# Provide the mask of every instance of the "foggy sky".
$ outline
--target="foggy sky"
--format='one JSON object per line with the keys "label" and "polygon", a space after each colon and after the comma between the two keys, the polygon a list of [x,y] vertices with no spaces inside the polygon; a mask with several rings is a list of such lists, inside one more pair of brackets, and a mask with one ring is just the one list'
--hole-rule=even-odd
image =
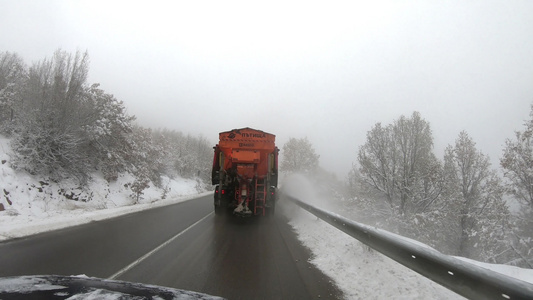
{"label": "foggy sky", "polygon": [[410,116],[416,110],[432,125],[436,155],[441,158],[446,145],[453,144],[461,130],[467,131],[482,152],[490,156],[495,168],[507,138],[512,138],[514,130],[522,130],[533,100],[533,1],[300,1],[123,1],[54,1],[0,0],[0,51],[16,52],[29,64],[50,56],[59,48],[71,52],[88,50],[90,57],[89,83],[100,83],[102,88],[124,102],[129,113],[136,116],[140,124],[147,127],[176,129],[185,133],[202,134],[215,144],[220,132],[242,127],[250,127],[276,134],[279,148],[291,137],[308,138],[320,156],[320,165],[343,178],[356,158],[358,148],[365,143],[367,131],[378,122],[389,124],[402,115]]}

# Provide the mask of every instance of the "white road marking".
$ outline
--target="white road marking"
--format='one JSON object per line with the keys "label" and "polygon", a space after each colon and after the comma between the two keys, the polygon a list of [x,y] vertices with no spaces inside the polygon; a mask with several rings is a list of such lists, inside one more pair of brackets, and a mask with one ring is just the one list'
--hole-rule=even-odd
{"label": "white road marking", "polygon": [[213,214],[213,212],[212,212],[207,215],[177,234],[176,235],[154,249],[133,262],[129,265],[107,278],[111,280],[115,279],[121,275],[134,267],[139,264],[144,260],[162,248],[169,244],[187,231]]}

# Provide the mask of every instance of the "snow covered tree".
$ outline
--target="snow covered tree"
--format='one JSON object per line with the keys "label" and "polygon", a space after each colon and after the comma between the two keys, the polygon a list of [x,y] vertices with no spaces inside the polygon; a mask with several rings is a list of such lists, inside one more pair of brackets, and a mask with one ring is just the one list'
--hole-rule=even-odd
{"label": "snow covered tree", "polygon": [[36,63],[30,68],[21,93],[24,107],[18,114],[18,126],[15,130],[13,148],[15,150],[14,165],[32,173],[45,175],[55,180],[73,176],[79,179],[81,185],[86,183],[92,170],[101,170],[108,181],[116,178],[117,173],[125,170],[127,153],[129,148],[126,137],[131,131],[131,123],[134,118],[127,115],[123,104],[110,95],[98,88],[98,84],[87,86],[86,81],[88,70],[88,54],[78,52],[74,55],[58,50],[51,59],[45,59]]}
{"label": "snow covered tree", "polygon": [[195,167],[191,174],[193,178],[197,178],[201,179],[205,182],[209,182],[211,179],[211,173],[213,154],[213,144],[208,141],[205,137],[200,135],[193,139],[193,143],[190,145],[189,152],[194,154],[196,156],[196,160]]}
{"label": "snow covered tree", "polygon": [[446,186],[446,193],[449,227],[457,229],[455,242],[456,254],[461,256],[488,261],[495,258],[497,252],[501,252],[505,246],[505,234],[509,227],[509,211],[502,198],[504,191],[501,180],[490,166],[489,158],[477,150],[473,141],[466,132],[461,132],[453,147],[449,146],[445,151],[444,179]]}
{"label": "snow covered tree", "polygon": [[367,139],[365,144],[359,148],[358,161],[360,165],[359,172],[363,181],[368,185],[372,187],[383,195],[390,207],[393,208],[395,204],[397,191],[396,192],[397,166],[397,160],[394,140],[392,134],[391,126],[384,127],[378,122],[367,134]]}
{"label": "snow covered tree", "polygon": [[319,155],[316,154],[314,149],[312,145],[307,138],[296,139],[298,138],[290,138],[288,142],[284,144],[283,149],[283,159],[280,168],[282,172],[289,173],[305,173],[309,174],[316,170],[318,166]]}
{"label": "snow covered tree", "polygon": [[27,79],[27,72],[25,64],[17,54],[6,52],[0,53],[0,130],[5,133],[10,132],[16,115],[22,110],[22,90]]}
{"label": "snow covered tree", "polygon": [[164,158],[167,156],[163,145],[154,141],[152,130],[140,127],[141,126],[134,126],[132,134],[130,136],[131,140],[130,142],[132,149],[129,153],[129,161],[132,165],[130,171],[138,178],[143,179],[145,177],[155,185],[160,187],[161,181],[161,175],[163,174],[165,167],[165,163]]}
{"label": "snow covered tree", "polygon": [[172,178],[176,176],[192,179],[194,178],[205,183],[209,182],[211,179],[212,155],[213,157],[212,143],[202,136],[185,135],[181,132],[173,130],[163,129],[153,131],[153,141],[159,145],[161,153],[165,153],[162,159],[165,163],[163,168],[162,173]]}
{"label": "snow covered tree", "polygon": [[507,192],[513,196],[518,201],[521,206],[520,212],[513,216],[515,227],[513,231],[510,244],[514,253],[518,256],[512,263],[516,265],[533,269],[533,183],[533,106],[532,104],[530,115],[531,119],[525,124],[525,131],[516,131],[514,139],[507,139],[503,155],[503,157],[499,160],[504,172],[504,176],[507,180]]}
{"label": "snow covered tree", "polygon": [[410,118],[402,116],[395,122],[392,128],[396,147],[399,176],[396,182],[400,198],[400,206],[399,208],[401,213],[423,211],[434,201],[440,193],[439,178],[440,172],[440,164],[433,153],[433,138],[429,123],[421,118],[419,112],[414,112]]}
{"label": "snow covered tree", "polygon": [[513,216],[513,226],[508,243],[510,248],[506,254],[507,256],[511,256],[506,263],[512,265],[518,266],[520,267],[533,269],[533,209],[525,205],[520,212]]}
{"label": "snow covered tree", "polygon": [[441,190],[441,165],[433,153],[433,140],[431,130],[428,122],[422,119],[417,111],[409,118],[402,116],[392,124],[384,127],[378,122],[367,134],[367,141],[360,149],[358,155],[361,176],[365,183],[381,193],[391,209],[401,215],[423,212],[439,197]]}
{"label": "snow covered tree", "polygon": [[503,156],[500,161],[501,165],[504,170],[504,175],[509,181],[509,191],[522,203],[527,205],[533,209],[533,125],[533,105],[530,115],[532,118],[526,125],[527,129],[523,132],[516,131],[514,140],[507,139]]}
{"label": "snow covered tree", "polygon": [[83,139],[79,133],[77,110],[77,102],[84,92],[83,86],[86,79],[88,67],[88,58],[87,54],[82,55],[78,52],[74,57],[62,51],[57,50],[52,60],[44,60],[35,64],[30,68],[27,80],[22,93],[24,107],[21,111],[19,128],[16,132],[12,150],[15,150],[14,165],[33,173],[38,173],[49,177],[53,180],[60,180],[66,176],[74,176],[82,183],[86,182],[87,176],[88,161],[82,147]]}
{"label": "snow covered tree", "polygon": [[80,133],[84,139],[84,147],[93,167],[102,171],[106,180],[111,181],[115,180],[120,172],[124,172],[128,167],[127,160],[132,150],[132,146],[130,143],[129,136],[132,132],[132,122],[136,118],[127,114],[123,102],[119,101],[112,95],[106,93],[100,89],[98,84],[94,84],[86,89],[78,104],[79,106],[76,112]]}
{"label": "snow covered tree", "polygon": [[32,174],[44,175],[55,181],[59,181],[72,176],[76,178],[81,182],[86,182],[87,176],[85,172],[87,161],[82,152],[78,151],[78,146],[80,142],[79,138],[71,131],[61,131],[49,126],[43,119],[37,119],[24,127],[16,136],[12,142],[12,147],[14,151],[14,156],[12,162],[14,168],[24,170]]}
{"label": "snow covered tree", "polygon": [[366,224],[371,224],[375,225],[377,219],[381,219],[381,216],[390,215],[390,206],[383,201],[375,201],[375,199],[380,199],[382,196],[381,192],[377,190],[367,183],[361,174],[358,166],[354,164],[348,174],[346,192],[346,209],[350,211],[354,218]]}
{"label": "snow covered tree", "polygon": [[27,107],[29,111],[37,111],[37,115],[46,116],[51,126],[58,128],[66,128],[70,127],[78,121],[76,114],[78,106],[78,102],[84,92],[84,87],[87,78],[89,58],[87,53],[83,53],[77,52],[73,55],[61,50],[57,50],[51,59],[45,59],[34,64],[30,69],[27,90],[25,97],[25,101],[28,105]]}

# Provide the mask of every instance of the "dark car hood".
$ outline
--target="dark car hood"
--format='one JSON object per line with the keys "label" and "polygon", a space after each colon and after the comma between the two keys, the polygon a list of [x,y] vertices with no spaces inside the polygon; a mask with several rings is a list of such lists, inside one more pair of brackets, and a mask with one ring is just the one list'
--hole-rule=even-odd
{"label": "dark car hood", "polygon": [[40,275],[38,276],[29,276],[7,277],[0,278],[0,299],[81,299],[177,299],[181,300],[190,299],[202,299],[209,300],[222,298],[200,293],[176,289],[130,282],[100,279],[98,278],[82,276],[70,276]]}

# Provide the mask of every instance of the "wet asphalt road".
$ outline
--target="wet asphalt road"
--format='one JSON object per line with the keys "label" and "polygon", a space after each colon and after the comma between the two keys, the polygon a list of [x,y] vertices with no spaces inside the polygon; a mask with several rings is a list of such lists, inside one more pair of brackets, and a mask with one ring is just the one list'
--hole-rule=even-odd
{"label": "wet asphalt road", "polygon": [[342,295],[326,276],[308,262],[310,252],[300,244],[286,219],[278,212],[274,218],[239,219],[229,216],[214,216],[211,195],[182,203],[153,209],[116,218],[0,243],[0,277],[20,275],[80,275],[138,282],[201,292],[231,299],[340,299]]}

